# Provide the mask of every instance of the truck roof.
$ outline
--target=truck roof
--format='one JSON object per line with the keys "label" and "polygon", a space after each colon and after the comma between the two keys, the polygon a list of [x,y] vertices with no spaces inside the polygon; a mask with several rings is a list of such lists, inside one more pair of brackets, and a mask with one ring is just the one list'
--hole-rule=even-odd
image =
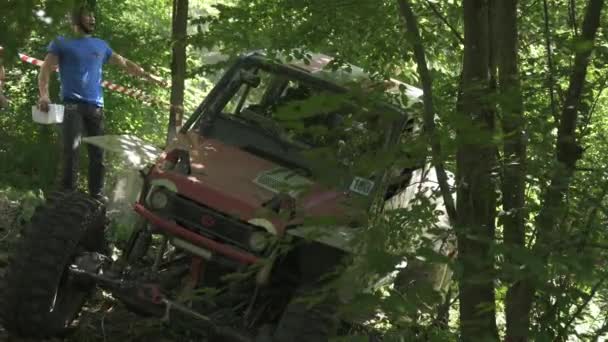
{"label": "truck roof", "polygon": [[[351,64],[343,64],[338,68],[334,68],[328,67],[334,59],[333,57],[319,53],[307,53],[307,60],[295,59],[289,59],[283,55],[278,56],[279,63],[285,64],[310,73],[320,78],[344,87],[350,83],[369,83],[370,87],[377,86],[382,83],[384,92],[395,95],[399,95],[403,91],[407,97],[408,103],[399,103],[406,108],[416,103],[422,102],[422,90],[399,80],[392,78],[381,83],[372,81],[370,74],[364,71],[361,67]],[[278,62],[269,57],[265,52],[257,50],[242,55],[241,58],[262,58],[269,62]],[[218,53],[214,53],[209,60],[211,63],[229,59],[229,56]]]}
{"label": "truck roof", "polygon": [[[346,64],[350,70],[346,70],[346,68],[340,68],[333,70],[327,67],[335,58],[319,53],[311,53],[309,58],[306,62],[302,60],[294,60],[286,63],[305,70],[322,78],[325,78],[339,84],[355,81],[363,81],[371,79],[371,75],[365,72],[362,68],[352,64]],[[401,92],[400,87],[404,88],[407,95],[413,99],[420,99],[422,95],[422,90],[399,80],[392,78],[387,81],[385,91],[396,94]]]}

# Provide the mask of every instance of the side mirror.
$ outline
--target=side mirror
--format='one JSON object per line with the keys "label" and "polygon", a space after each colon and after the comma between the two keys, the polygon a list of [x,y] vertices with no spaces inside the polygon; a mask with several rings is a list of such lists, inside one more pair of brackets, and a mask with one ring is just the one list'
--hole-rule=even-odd
{"label": "side mirror", "polygon": [[261,81],[261,78],[257,75],[252,72],[244,70],[243,69],[240,73],[240,80],[251,87],[256,88],[258,87]]}

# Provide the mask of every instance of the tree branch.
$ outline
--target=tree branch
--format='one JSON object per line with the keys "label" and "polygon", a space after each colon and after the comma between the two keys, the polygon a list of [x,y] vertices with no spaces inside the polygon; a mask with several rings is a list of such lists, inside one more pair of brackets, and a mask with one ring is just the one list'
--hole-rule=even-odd
{"label": "tree branch", "polygon": [[567,333],[568,328],[569,328],[577,317],[582,313],[585,308],[589,303],[595,296],[597,292],[600,288],[605,282],[608,276],[604,275],[592,288],[590,293],[587,296],[583,303],[580,304],[575,312],[564,326],[562,326],[555,340],[558,341],[565,340],[564,338]]}
{"label": "tree branch", "polygon": [[608,250],[608,244],[604,243],[586,243],[586,246],[592,248],[600,249],[604,250]]}
{"label": "tree branch", "polygon": [[[533,253],[545,264],[551,254],[555,235],[555,229],[558,224],[558,218],[564,207],[564,198],[569,189],[577,161],[582,157],[582,151],[576,141],[576,127],[580,103],[594,40],[599,26],[602,9],[604,5],[604,0],[589,0],[583,24],[582,34],[580,41],[585,47],[578,50],[575,56],[575,60],[569,83],[568,93],[563,106],[556,144],[556,163],[553,167],[549,186],[542,196],[542,206],[536,218],[536,227],[538,231],[536,242],[533,247]],[[518,285],[519,302],[525,304],[528,317],[537,287],[537,279],[544,277],[541,271],[533,274],[528,274]],[[524,333],[528,332],[528,322]]]}
{"label": "tree branch", "polygon": [[608,314],[606,314],[604,320],[604,322],[600,328],[595,331],[591,341],[598,341],[600,337],[601,337],[607,333],[608,331]]}
{"label": "tree branch", "polygon": [[578,34],[578,27],[576,17],[576,7],[575,0],[570,0],[569,3],[569,9],[570,23],[572,27],[573,31],[576,37]]}
{"label": "tree branch", "polygon": [[584,137],[587,135],[590,123],[594,112],[601,97],[601,96],[606,88],[608,88],[608,77],[605,77],[601,85],[588,114],[586,115],[584,124],[583,125],[580,136]]}
{"label": "tree branch", "polygon": [[554,70],[552,45],[550,27],[550,20],[548,8],[548,4],[547,0],[543,0],[544,18],[544,26],[545,44],[547,56],[548,77],[549,89],[551,112],[555,121],[556,125],[559,125],[559,118],[557,112],[557,106],[555,96],[555,81]]}
{"label": "tree branch", "polygon": [[447,19],[432,2],[427,0],[425,3],[435,14],[450,30],[462,45],[464,45],[464,39],[458,30],[452,25],[451,25]]}
{"label": "tree branch", "polygon": [[412,10],[408,0],[398,0],[400,11],[405,21],[407,31],[411,38],[413,43],[414,53],[423,89],[424,115],[424,129],[426,133],[430,138],[432,154],[432,161],[436,171],[441,193],[445,204],[447,213],[451,224],[454,224],[456,220],[456,209],[449,185],[447,179],[448,179],[442,159],[441,154],[441,147],[437,133],[434,119],[435,113],[432,88],[432,81],[430,73],[427,66],[426,57],[418,27],[416,18]]}
{"label": "tree branch", "polygon": [[[584,252],[586,248],[608,249],[608,245],[599,243],[593,243],[588,241],[592,231],[592,227],[595,227],[595,222],[602,207],[602,203],[608,194],[608,182],[605,182],[602,187],[600,195],[596,197],[596,198],[582,204],[582,208],[587,208],[587,215],[585,221],[582,225],[584,228],[579,239],[566,238],[568,241],[560,241],[560,246],[557,246],[556,253],[564,253],[564,251],[575,246],[575,255],[579,255]],[[547,310],[546,318],[549,314],[555,314],[563,305],[563,301],[567,298],[558,296],[555,301],[550,310]],[[565,293],[571,285],[571,275],[565,275],[559,287],[560,293]],[[549,320],[545,318],[546,319],[541,320],[545,322]]]}

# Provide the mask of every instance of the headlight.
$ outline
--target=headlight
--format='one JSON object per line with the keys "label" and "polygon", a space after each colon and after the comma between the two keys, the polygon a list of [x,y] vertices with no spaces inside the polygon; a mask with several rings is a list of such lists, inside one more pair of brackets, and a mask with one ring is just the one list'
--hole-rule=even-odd
{"label": "headlight", "polygon": [[256,252],[260,252],[264,250],[268,245],[269,240],[267,234],[263,232],[253,232],[250,237],[249,240],[249,246],[252,250]]}
{"label": "headlight", "polygon": [[166,194],[162,191],[158,190],[151,194],[151,195],[149,199],[149,203],[152,209],[159,210],[166,208],[168,204],[168,198]]}

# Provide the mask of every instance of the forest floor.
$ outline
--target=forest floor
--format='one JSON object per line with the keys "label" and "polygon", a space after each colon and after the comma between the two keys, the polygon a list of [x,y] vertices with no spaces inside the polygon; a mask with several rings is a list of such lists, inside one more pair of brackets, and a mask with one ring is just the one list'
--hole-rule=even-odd
{"label": "forest floor", "polygon": [[[78,327],[68,338],[47,340],[44,342],[57,342],[61,341],[70,342],[80,341],[84,342],[135,341],[164,342],[169,341],[185,341],[181,337],[170,337],[168,329],[162,327],[158,320],[146,320],[127,311],[122,305],[98,290],[97,296],[90,301],[79,319]],[[20,218],[21,207],[19,202],[0,196],[0,282],[3,282],[11,250],[18,238],[21,227]],[[12,337],[0,326],[0,342],[39,342],[40,340],[23,339]]]}

